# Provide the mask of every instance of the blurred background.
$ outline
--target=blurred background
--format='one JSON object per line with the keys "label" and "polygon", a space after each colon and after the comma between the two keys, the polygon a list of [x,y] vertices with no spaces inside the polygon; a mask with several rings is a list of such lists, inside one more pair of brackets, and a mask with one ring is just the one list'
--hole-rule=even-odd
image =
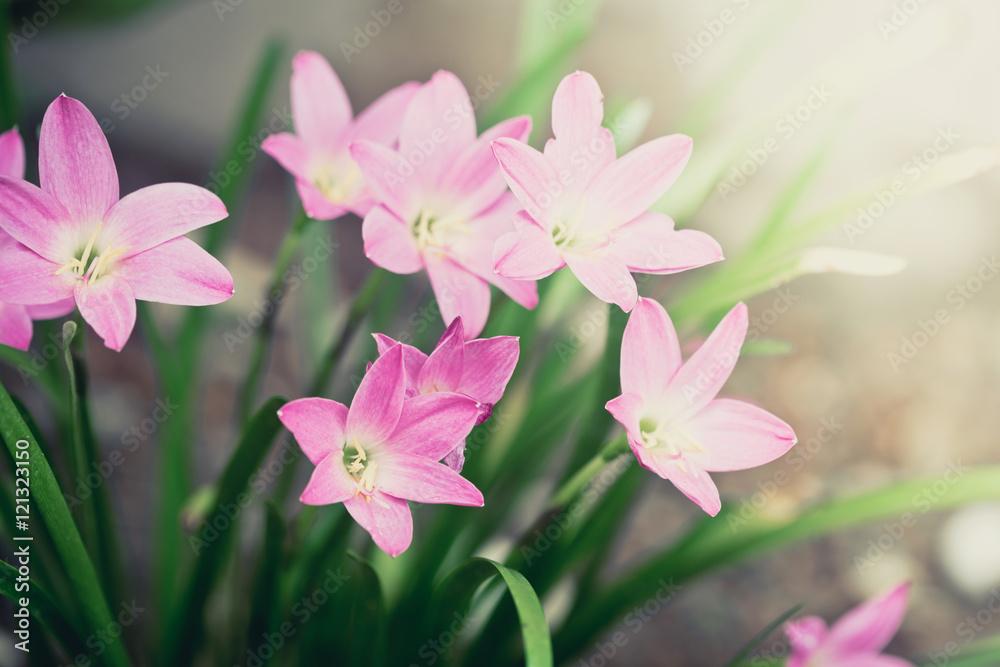
{"label": "blurred background", "polygon": [[[514,1],[401,0],[399,14],[381,14],[388,2],[213,0],[153,2],[18,1],[6,48],[13,48],[33,180],[36,128],[47,104],[61,92],[82,100],[103,124],[119,167],[123,193],[168,179],[218,185],[215,160],[227,142],[257,61],[268,39],[283,38],[288,48],[263,127],[247,136],[244,168],[257,171],[253,195],[226,261],[236,279],[237,297],[221,307],[221,328],[209,356],[198,479],[213,480],[232,447],[231,416],[249,345],[228,344],[223,336],[254,310],[296,201],[290,179],[258,146],[267,133],[288,128],[288,56],[301,48],[321,51],[338,70],[357,112],[389,87],[448,68],[472,89],[485,80],[501,94],[532,42],[584,22],[590,34],[566,59],[566,70],[592,71],[610,103],[645,98],[652,112],[642,138],[691,130],[697,158],[725,145],[730,152],[699,209],[677,203],[677,221],[712,233],[731,257],[771,210],[777,197],[822,147],[828,152],[816,181],[797,207],[807,214],[890,177],[918,190],[927,167],[950,154],[1000,143],[1000,4],[987,0],[711,0],[697,3],[674,0],[563,0],[531,15]],[[722,493],[753,512],[781,512],[832,494],[871,488],[900,476],[997,461],[1000,396],[1000,279],[1000,172],[992,170],[955,186],[915,197],[877,198],[833,227],[824,244],[903,257],[907,268],[891,276],[812,275],[751,300],[752,331],[794,344],[790,355],[742,360],[726,391],[752,398],[791,423],[799,435],[798,455],[757,470],[716,476]],[[845,533],[692,584],[634,631],[621,620],[630,640],[605,664],[597,647],[578,663],[641,666],[721,665],[769,621],[796,604],[829,620],[903,577],[916,581],[910,611],[891,651],[911,656],[967,639],[967,620],[1000,596],[1000,506],[982,505],[949,514],[921,513],[931,497],[914,501],[915,523],[898,534],[893,524]],[[321,347],[366,270],[358,219],[320,224],[340,245],[340,263],[320,268],[303,289],[329,293],[330,313],[284,309],[266,391],[297,397],[299,375]],[[96,421],[108,449],[152,414],[160,397],[138,336],[118,355],[90,342]],[[626,568],[671,540],[696,511],[670,484],[653,478],[618,541],[615,568]],[[111,478],[132,564],[147,562],[155,431]],[[533,144],[549,137],[547,117],[536,113]],[[165,327],[176,321],[178,308],[154,310]],[[976,639],[999,632],[980,618]],[[778,633],[761,650],[783,650]],[[364,31],[379,16],[392,16],[386,24]],[[558,591],[546,603],[558,614]],[[569,313],[570,328],[586,317]]]}

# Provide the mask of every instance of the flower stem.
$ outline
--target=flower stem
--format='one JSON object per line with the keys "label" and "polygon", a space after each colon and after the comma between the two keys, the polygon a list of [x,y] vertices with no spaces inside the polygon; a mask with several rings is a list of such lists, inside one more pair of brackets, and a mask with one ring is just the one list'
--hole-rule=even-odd
{"label": "flower stem", "polygon": [[[63,342],[64,358],[68,373],[73,445],[73,471],[76,479],[82,479],[86,474],[90,458],[88,454],[84,433],[80,384],[76,371],[77,363],[73,356],[72,345],[77,333],[77,322],[67,321],[63,327]],[[94,511],[93,496],[82,501],[81,514],[79,518],[80,530],[85,545],[93,558],[97,556],[96,521]]]}
{"label": "flower stem", "polygon": [[278,251],[274,265],[274,271],[271,282],[263,300],[271,305],[270,311],[263,319],[252,351],[246,380],[241,394],[237,416],[240,424],[244,424],[252,412],[255,398],[264,375],[264,367],[273,337],[275,323],[286,292],[285,275],[303,240],[305,232],[312,220],[303,212],[299,212],[291,224]]}
{"label": "flower stem", "polygon": [[581,468],[558,489],[549,505],[549,509],[555,509],[567,506],[577,497],[586,486],[606,465],[620,456],[629,452],[629,446],[626,435],[624,434],[603,446],[600,452]]}

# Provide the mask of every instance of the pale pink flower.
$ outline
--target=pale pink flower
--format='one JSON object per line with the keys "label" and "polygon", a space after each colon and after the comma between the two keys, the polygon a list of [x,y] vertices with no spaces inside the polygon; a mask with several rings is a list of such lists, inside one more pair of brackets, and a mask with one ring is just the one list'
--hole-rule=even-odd
{"label": "pale pink flower", "polygon": [[[407,398],[437,392],[454,392],[468,396],[480,403],[482,411],[477,423],[484,423],[492,414],[494,405],[501,398],[517,364],[519,353],[518,337],[504,336],[466,341],[461,317],[457,317],[448,328],[431,354],[427,355],[411,345],[402,345],[407,387]],[[465,440],[444,457],[443,463],[460,473],[464,465]],[[374,334],[379,354],[384,354],[400,343],[383,334]]]}
{"label": "pale pink flower", "polygon": [[490,309],[490,283],[507,293],[515,302],[533,309],[538,300],[535,282],[514,281],[494,274],[492,257],[495,240],[512,229],[512,216],[519,206],[509,193],[491,152],[490,143],[503,136],[525,141],[531,130],[531,117],[523,116],[502,122],[477,137],[473,106],[466,90],[454,73],[439,71],[417,92],[403,117],[398,151],[366,140],[354,143],[351,150],[379,203],[365,218],[363,226],[365,253],[375,264],[399,274],[410,274],[426,269],[446,325],[460,315],[463,319],[466,338],[475,338],[484,328]]}
{"label": "pale pink flower", "polygon": [[540,280],[567,265],[584,286],[600,299],[630,311],[638,299],[637,286],[630,273],[671,274],[722,260],[721,247],[709,235],[693,230],[675,230],[673,220],[664,214],[647,211],[679,177],[692,152],[692,139],[679,134],[654,139],[617,159],[613,135],[601,125],[604,113],[602,92],[592,74],[577,72],[562,79],[552,102],[552,126],[555,137],[547,142],[543,154],[518,140],[500,139],[493,142],[494,153],[521,208],[514,221],[515,231],[498,239],[494,254],[496,273],[515,280]]}
{"label": "pale pink flower", "polygon": [[796,442],[795,433],[786,423],[762,409],[741,401],[716,397],[735,366],[748,328],[747,308],[742,302],[733,308],[696,352],[684,363],[675,329],[665,309],[656,301],[640,298],[625,328],[622,345],[620,374],[623,394],[607,403],[607,408],[626,429],[630,446],[642,465],[668,480],[710,515],[716,515],[721,509],[720,494],[708,473],[752,468],[770,462],[787,452]]}
{"label": "pale pink flower", "polygon": [[905,583],[882,595],[860,605],[846,614],[829,629],[820,617],[809,617],[786,624],[786,629],[792,648],[787,667],[913,667],[912,663],[900,658],[881,653],[897,632],[905,616],[910,584]]}
{"label": "pale pink flower", "polygon": [[406,399],[406,375],[402,345],[397,345],[375,360],[363,379],[350,406],[322,398],[305,398],[288,403],[277,413],[283,424],[293,433],[306,456],[317,466],[300,500],[307,505],[324,505],[343,502],[347,510],[385,552],[395,557],[409,546],[412,538],[412,516],[406,500],[482,507],[483,495],[471,483],[438,461],[471,431],[482,411],[476,400],[452,392],[437,392]]}
{"label": "pale pink flower", "polygon": [[126,343],[135,324],[137,299],[179,305],[212,305],[229,299],[233,293],[232,277],[222,264],[183,234],[225,218],[228,214],[222,201],[206,189],[192,185],[172,183],[146,187],[119,200],[118,174],[106,139],[93,115],[77,100],[61,95],[49,107],[42,122],[39,153],[40,188],[17,178],[0,177],[0,227],[17,242],[0,249],[0,292],[8,302],[44,306],[72,297],[81,314],[111,349],[120,350]]}
{"label": "pale pink flower", "polygon": [[280,133],[268,137],[261,147],[295,177],[297,187],[305,212],[313,219],[330,220],[351,212],[363,217],[375,203],[349,150],[352,141],[363,139],[384,145],[395,145],[399,132],[400,119],[419,86],[418,82],[408,82],[386,92],[355,118],[350,101],[337,74],[323,56],[313,51],[303,51],[295,55],[290,87],[292,113],[296,133]]}

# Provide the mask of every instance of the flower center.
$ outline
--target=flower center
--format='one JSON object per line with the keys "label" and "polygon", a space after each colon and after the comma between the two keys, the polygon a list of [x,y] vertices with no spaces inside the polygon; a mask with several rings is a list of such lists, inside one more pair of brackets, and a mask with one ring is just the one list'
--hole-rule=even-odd
{"label": "flower center", "polygon": [[116,248],[112,244],[108,246],[91,260],[97,238],[101,231],[104,222],[99,222],[79,257],[75,257],[58,269],[54,275],[59,275],[69,270],[76,276],[88,280],[88,284],[92,284],[106,272],[114,259],[128,250],[131,246]]}
{"label": "flower center", "polygon": [[375,488],[375,477],[378,465],[369,458],[368,454],[360,444],[357,438],[353,438],[354,445],[344,449],[344,457],[352,459],[346,467],[357,488],[354,495],[364,494],[367,502],[371,502],[371,495]]}
{"label": "flower center", "polygon": [[[668,420],[658,422],[652,419],[645,418],[640,421],[640,430],[644,447],[653,450],[660,450],[665,457],[671,460],[685,473],[689,472],[688,466],[684,458],[686,453],[705,453],[705,450],[696,439],[679,426]],[[693,467],[691,471],[694,477],[698,476],[698,469]]]}
{"label": "flower center", "polygon": [[356,163],[352,159],[345,169],[338,169],[331,165],[325,165],[317,169],[314,175],[313,184],[329,201],[339,204],[345,204],[357,191],[362,182],[362,174]]}
{"label": "flower center", "polygon": [[435,217],[431,211],[423,209],[411,226],[411,232],[416,240],[419,249],[422,250],[429,246],[441,248],[449,248],[456,240],[456,236],[468,233],[466,221],[457,217]]}

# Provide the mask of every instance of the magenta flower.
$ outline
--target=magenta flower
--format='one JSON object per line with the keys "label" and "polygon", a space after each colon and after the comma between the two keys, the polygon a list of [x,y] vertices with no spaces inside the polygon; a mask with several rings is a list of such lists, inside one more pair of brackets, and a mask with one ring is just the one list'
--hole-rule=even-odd
{"label": "magenta flower", "polygon": [[338,402],[320,398],[305,398],[288,403],[277,413],[283,424],[293,433],[307,457],[317,466],[300,500],[307,505],[323,505],[343,502],[350,515],[371,535],[377,545],[393,557],[405,551],[412,539],[412,517],[406,500],[482,507],[484,497],[474,485],[438,461],[472,430],[481,412],[478,402],[464,395],[442,392],[427,394],[405,400],[406,378],[402,345],[396,345],[376,360],[363,379],[349,408]]}
{"label": "magenta flower", "polygon": [[111,349],[120,350],[129,339],[136,317],[136,299],[181,305],[212,305],[229,299],[233,293],[232,277],[222,264],[183,234],[225,218],[228,212],[219,198],[203,188],[187,184],[172,183],[148,186],[119,200],[118,174],[106,139],[93,115],[77,100],[62,95],[49,106],[41,126],[39,168],[41,189],[19,179],[0,177],[0,227],[17,242],[0,250],[0,292],[8,302],[30,305],[50,304],[72,297],[81,314]]}
{"label": "magenta flower", "polygon": [[792,651],[786,667],[913,667],[912,663],[897,657],[882,654],[883,650],[897,632],[905,615],[910,584],[905,583],[882,595],[860,605],[846,614],[829,629],[820,617],[809,617],[786,624],[786,632],[792,645]]}
{"label": "magenta flower", "polygon": [[[0,302],[0,344],[6,345],[23,350],[28,350],[32,335],[32,320],[60,317],[72,311],[75,303],[70,299],[51,304],[30,306]],[[23,179],[25,170],[24,144],[16,128],[0,134],[0,175],[17,179]],[[17,243],[0,228],[0,255],[3,249]]]}
{"label": "magenta flower", "polygon": [[652,140],[617,159],[613,136],[601,124],[604,115],[602,93],[592,74],[577,72],[562,79],[552,102],[552,126],[555,137],[547,142],[543,154],[518,140],[501,138],[493,142],[493,150],[506,179],[523,209],[514,220],[515,231],[500,237],[493,254],[497,274],[515,280],[539,280],[566,266],[598,298],[630,312],[638,298],[637,287],[630,273],[670,274],[722,260],[721,247],[707,234],[692,230],[675,230],[671,217],[648,210],[678,178],[692,153],[692,139],[678,134]]}
{"label": "magenta flower", "polygon": [[261,147],[295,177],[297,189],[306,212],[313,219],[330,220],[351,212],[363,217],[375,203],[349,150],[352,141],[363,139],[388,146],[396,144],[400,119],[419,86],[418,82],[408,82],[385,93],[354,119],[350,100],[332,66],[319,53],[303,50],[294,57],[291,81],[291,102],[296,133],[281,133],[268,137]]}
{"label": "magenta flower", "polygon": [[640,464],[668,480],[710,515],[715,515],[722,509],[719,493],[708,472],[740,470],[760,466],[781,456],[795,444],[797,438],[789,425],[764,410],[741,401],[716,397],[735,366],[748,328],[747,308],[742,302],[732,309],[697,351],[683,364],[676,331],[666,311],[658,302],[640,298],[626,326],[622,343],[621,372],[622,395],[608,402],[606,407],[626,429],[629,443]]}
{"label": "magenta flower", "polygon": [[[519,343],[517,337],[505,336],[465,341],[461,317],[456,317],[443,335],[433,352],[429,356],[412,346],[402,344],[406,384],[406,398],[438,392],[452,392],[469,396],[481,405],[481,413],[477,423],[484,423],[492,414],[494,404],[501,399],[519,358]],[[443,462],[457,472],[461,472],[464,465],[465,442],[463,438],[444,458]],[[379,354],[383,355],[400,343],[382,334],[374,334]]]}
{"label": "magenta flower", "polygon": [[534,308],[538,300],[535,283],[511,280],[494,274],[492,257],[495,240],[513,229],[512,216],[519,206],[509,193],[491,152],[490,143],[503,136],[525,141],[531,130],[531,117],[523,116],[504,121],[477,137],[472,102],[458,78],[450,72],[439,71],[419,89],[403,117],[398,151],[369,141],[354,142],[351,150],[379,203],[364,219],[363,230],[365,253],[375,264],[399,274],[409,274],[426,269],[446,325],[461,315],[467,338],[475,338],[484,328],[489,312],[491,283],[506,293],[525,308]]}

